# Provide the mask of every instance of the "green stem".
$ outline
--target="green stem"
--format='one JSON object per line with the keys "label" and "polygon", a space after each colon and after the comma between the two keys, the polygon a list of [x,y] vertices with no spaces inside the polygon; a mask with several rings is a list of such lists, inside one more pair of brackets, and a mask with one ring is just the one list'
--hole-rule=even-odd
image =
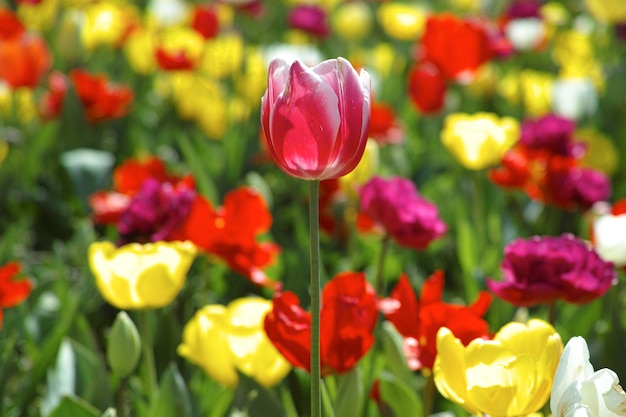
{"label": "green stem", "polygon": [[387,254],[389,249],[390,239],[390,235],[386,234],[383,238],[381,244],[381,249],[378,261],[377,271],[375,279],[375,287],[377,294],[382,295],[384,288],[384,265]]}
{"label": "green stem", "polygon": [[435,396],[436,388],[434,383],[434,379],[432,374],[425,376],[425,384],[422,391],[423,409],[423,415],[427,416],[431,415]]}
{"label": "green stem", "polygon": [[119,385],[118,389],[117,408],[117,413],[118,417],[126,417],[127,413],[126,404],[126,396],[127,378],[122,378]]}
{"label": "green stem", "polygon": [[320,388],[321,376],[320,353],[320,313],[321,307],[320,294],[321,290],[320,275],[320,255],[319,232],[319,192],[320,180],[309,181],[309,210],[310,232],[310,272],[311,312],[311,349],[310,364],[311,372],[310,376],[311,380],[310,386],[311,402],[311,417],[321,417],[321,401]]}
{"label": "green stem", "polygon": [[151,403],[158,393],[158,389],[154,356],[152,334],[150,327],[150,323],[149,316],[150,310],[140,310],[140,331],[142,347],[142,355],[144,375],[146,383],[148,402]]}

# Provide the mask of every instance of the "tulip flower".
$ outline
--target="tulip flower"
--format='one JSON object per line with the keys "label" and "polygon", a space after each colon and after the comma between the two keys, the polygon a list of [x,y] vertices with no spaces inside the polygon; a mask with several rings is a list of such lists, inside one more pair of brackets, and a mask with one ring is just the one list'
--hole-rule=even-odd
{"label": "tulip flower", "polygon": [[300,30],[320,38],[324,38],[330,36],[330,29],[328,25],[326,13],[324,9],[316,5],[310,5],[303,4],[294,7],[290,12],[288,18],[289,27]]}
{"label": "tulip flower", "polygon": [[389,37],[404,41],[414,41],[422,34],[427,17],[427,12],[421,7],[417,5],[391,1],[380,5],[377,12],[377,18],[383,30]]}
{"label": "tulip flower", "polygon": [[280,59],[273,60],[269,66],[268,87],[262,99],[261,121],[267,143],[267,148],[274,161],[288,175],[307,180],[321,180],[341,177],[354,169],[360,160],[365,148],[369,129],[370,111],[370,79],[368,73],[362,69],[359,75],[348,61],[340,58],[325,61],[310,69],[296,59],[291,65]]}
{"label": "tulip flower", "polygon": [[622,23],[626,22],[626,3],[619,0],[585,0],[584,2],[591,14],[597,19],[603,22],[610,23]]}
{"label": "tulip flower", "polygon": [[0,267],[0,330],[2,327],[3,309],[14,307],[20,304],[28,297],[33,287],[33,285],[31,281],[27,279],[15,280],[16,275],[18,275],[21,269],[21,265],[16,262],[10,262]]}
{"label": "tulip flower", "polygon": [[119,309],[140,309],[164,307],[172,301],[183,287],[187,273],[196,255],[197,249],[191,242],[162,242],[142,244],[132,243],[117,248],[110,242],[93,242],[89,247],[89,263],[91,270],[95,277],[98,289],[105,300]]}
{"label": "tulip flower", "polygon": [[474,22],[461,19],[450,13],[432,14],[428,19],[420,42],[421,50],[421,57],[423,61],[431,62],[437,66],[447,80],[465,82],[471,80],[478,68],[491,59],[494,53],[489,38],[485,29]]}
{"label": "tulip flower", "polygon": [[488,415],[492,417],[508,417],[523,416],[538,411],[548,400],[553,379],[563,347],[560,336],[550,324],[538,319],[532,319],[526,324],[514,322],[507,324],[498,331],[492,340],[474,339],[466,348],[450,329],[442,326],[437,335],[437,355],[433,369],[435,385],[440,393],[446,398],[458,404],[473,415]]}
{"label": "tulip flower", "polygon": [[133,91],[127,87],[110,83],[105,75],[93,75],[80,69],[75,69],[70,72],[70,76],[77,95],[83,105],[87,120],[91,122],[97,122],[121,117],[127,114],[134,97]]}
{"label": "tulip flower", "polygon": [[41,95],[39,102],[39,113],[41,118],[46,121],[51,120],[59,116],[62,110],[67,92],[69,83],[65,75],[58,71],[53,71],[48,78],[48,90]]}
{"label": "tulip flower", "polygon": [[444,76],[435,64],[428,62],[422,62],[417,64],[410,71],[408,77],[408,91],[411,102],[421,113],[426,114],[436,113],[442,109],[445,103],[445,96],[447,88]]}
{"label": "tulip flower", "polygon": [[371,102],[371,117],[370,122],[369,137],[372,138],[381,145],[394,144],[400,144],[404,139],[405,135],[404,128],[398,120],[392,107],[386,104],[377,102]]}
{"label": "tulip flower", "polygon": [[406,275],[402,274],[398,282],[388,298],[382,299],[379,303],[379,308],[388,320],[392,323],[404,338],[404,345],[409,367],[414,370],[419,369],[432,369],[436,356],[436,338],[439,328],[445,327],[451,330],[454,334],[465,345],[476,338],[488,336],[489,325],[483,318],[491,302],[491,296],[486,292],[481,292],[478,299],[470,306],[451,304],[443,302],[444,277],[443,271],[438,270],[425,281],[421,291],[420,301],[417,299]]}
{"label": "tulip flower", "polygon": [[570,339],[564,349],[558,364],[552,387],[550,402],[551,415],[565,417],[582,416],[605,417],[614,417],[626,415],[626,394],[619,384],[619,379],[615,372],[606,368],[594,372],[593,365],[589,362],[590,356],[586,340],[578,335]]}
{"label": "tulip flower", "polygon": [[515,119],[508,117],[499,118],[496,114],[480,112],[473,115],[462,113],[454,113],[447,116],[444,122],[444,127],[441,133],[441,141],[453,154],[460,163],[468,169],[479,170],[499,163],[504,153],[516,143],[520,134],[519,124]]}
{"label": "tulip flower", "polygon": [[365,2],[355,2],[351,3],[346,3],[339,5],[333,13],[332,20],[332,25],[335,33],[339,36],[347,40],[354,41],[359,41],[366,37],[370,32],[372,24],[372,12]]}
{"label": "tulip flower", "polygon": [[387,179],[374,177],[359,189],[361,215],[380,228],[395,240],[399,245],[416,249],[425,249],[431,241],[440,237],[447,231],[447,226],[439,217],[437,207],[419,194],[415,186],[410,180],[398,177]]}
{"label": "tulip flower", "polygon": [[592,222],[592,242],[595,249],[599,256],[606,261],[614,263],[615,266],[621,268],[626,267],[626,199],[620,199],[612,207],[605,203],[597,203],[592,209],[595,215]]}
{"label": "tulip flower", "polygon": [[[374,342],[373,332],[377,319],[376,296],[373,288],[367,281],[364,273],[345,272],[336,276],[324,286],[322,293],[320,352],[322,374],[341,373],[351,370],[369,350]],[[294,293],[288,291],[275,294],[273,309],[266,315],[264,327],[269,338],[276,347],[293,366],[310,371],[311,331],[311,314],[303,310],[299,305],[299,299]]]}
{"label": "tulip flower", "polygon": [[15,14],[10,10],[4,7],[0,7],[0,41],[5,41],[17,39],[21,37],[25,30],[25,28],[23,24]]}
{"label": "tulip flower", "polygon": [[179,355],[202,368],[209,377],[226,386],[235,387],[238,381],[238,372],[254,379],[264,387],[270,387],[281,381],[291,370],[290,365],[269,340],[263,329],[263,321],[266,313],[272,309],[272,302],[256,297],[247,297],[234,300],[226,306],[220,305],[208,305],[199,310],[184,327],[182,341],[177,350]]}
{"label": "tulip flower", "polygon": [[50,68],[52,64],[52,57],[45,40],[37,35],[29,33],[24,33],[15,39],[3,40],[0,38],[0,69],[0,81],[4,80],[13,90],[22,87],[33,88],[37,86],[41,78]]}
{"label": "tulip flower", "polygon": [[585,127],[587,128],[577,129],[574,135],[579,142],[584,146],[585,152],[580,162],[581,167],[587,168],[599,171],[603,173],[608,177],[614,176],[619,166],[619,154],[615,144],[612,140],[601,132],[591,127]]}
{"label": "tulip flower", "polygon": [[579,305],[587,303],[605,294],[618,280],[612,263],[602,260],[595,250],[578,238],[570,234],[564,234],[558,237],[546,236],[535,236],[529,239],[518,239],[507,245],[504,251],[504,259],[501,265],[504,277],[502,281],[487,280],[487,285],[490,290],[503,299],[517,306],[531,306],[539,304],[548,304],[560,300]]}

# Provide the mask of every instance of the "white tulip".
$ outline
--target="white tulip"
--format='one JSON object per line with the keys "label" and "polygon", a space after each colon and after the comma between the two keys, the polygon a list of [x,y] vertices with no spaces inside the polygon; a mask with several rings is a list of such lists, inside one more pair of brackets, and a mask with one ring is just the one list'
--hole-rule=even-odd
{"label": "white tulip", "polygon": [[614,263],[616,267],[621,267],[626,266],[626,214],[614,215],[608,212],[596,216],[593,221],[594,245],[596,251],[603,260],[609,261]]}
{"label": "white tulip", "polygon": [[596,372],[589,361],[589,351],[585,339],[581,337],[572,337],[564,349],[557,368],[553,383],[550,401],[550,407],[553,416],[564,417],[609,417],[626,416],[626,395],[619,384],[619,378],[612,370],[604,368]]}
{"label": "white tulip", "polygon": [[521,51],[529,51],[539,46],[543,41],[546,35],[546,28],[544,23],[541,19],[535,18],[522,18],[512,20],[508,23],[505,29],[506,36],[516,50]]}

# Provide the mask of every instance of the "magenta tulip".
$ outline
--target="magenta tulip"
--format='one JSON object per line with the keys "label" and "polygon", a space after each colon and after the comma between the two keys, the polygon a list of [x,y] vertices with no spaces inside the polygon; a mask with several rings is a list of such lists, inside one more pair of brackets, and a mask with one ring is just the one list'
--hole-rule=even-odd
{"label": "magenta tulip", "polygon": [[307,180],[321,180],[338,178],[351,172],[361,159],[366,145],[370,118],[370,77],[364,69],[358,73],[348,61],[341,57],[323,62],[314,67],[309,68],[296,59],[291,65],[280,59],[274,59],[269,65],[268,87],[262,99],[261,120],[269,153],[277,165],[288,175]]}

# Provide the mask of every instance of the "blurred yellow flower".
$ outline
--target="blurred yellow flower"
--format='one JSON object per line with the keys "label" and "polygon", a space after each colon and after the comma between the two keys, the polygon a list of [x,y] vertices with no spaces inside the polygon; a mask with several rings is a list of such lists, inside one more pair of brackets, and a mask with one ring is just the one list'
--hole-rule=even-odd
{"label": "blurred yellow flower", "polygon": [[171,97],[181,118],[195,122],[200,129],[211,139],[221,139],[225,132],[228,125],[228,105],[225,92],[218,82],[211,78],[197,73],[186,71],[176,71],[159,78],[156,89],[164,95]]}
{"label": "blurred yellow flower", "polygon": [[25,87],[21,87],[15,90],[9,89],[7,85],[0,80],[0,116],[6,120],[16,117],[18,122],[26,123],[36,118],[37,116],[37,106],[32,89]]}
{"label": "blurred yellow flower", "polygon": [[563,347],[560,336],[549,323],[538,319],[532,319],[527,323],[512,322],[502,327],[493,340],[475,339],[465,348],[448,328],[442,327],[437,334],[437,356],[433,368],[435,385],[440,393],[448,399],[460,405],[467,411],[476,415],[488,415],[492,417],[507,417],[524,416],[537,411],[545,404],[549,397],[554,376]]}
{"label": "blurred yellow flower", "polygon": [[20,2],[17,11],[18,16],[23,24],[30,30],[40,32],[47,30],[55,23],[59,8],[59,0],[43,0],[38,3],[34,4],[27,2]]}
{"label": "blurred yellow flower", "polygon": [[264,387],[270,387],[278,383],[289,373],[291,366],[276,349],[266,335],[263,326],[265,314],[272,309],[272,301],[254,297],[234,299],[228,306],[218,305],[207,305],[196,313],[183,329],[182,342],[178,347],[178,354],[200,367],[214,380],[226,386],[235,387],[238,381],[237,371],[254,379]]}
{"label": "blurred yellow flower", "polygon": [[139,21],[139,12],[134,6],[126,4],[122,4],[111,2],[102,2],[89,5],[84,10],[84,22],[81,32],[81,39],[84,46],[88,49],[93,49],[101,45],[114,47],[121,46],[122,42],[128,31],[135,23]]}
{"label": "blurred yellow flower", "polygon": [[362,39],[368,35],[371,29],[372,23],[372,11],[365,2],[359,1],[342,4],[335,9],[332,16],[332,23],[334,31],[337,35],[347,40],[353,41],[357,41]]}
{"label": "blurred yellow flower", "polygon": [[339,178],[339,184],[344,193],[350,198],[356,198],[358,195],[358,189],[376,174],[378,173],[380,163],[379,160],[379,146],[375,139],[368,139],[364,153],[359,163],[354,170],[344,176]]}
{"label": "blurred yellow flower", "polygon": [[477,96],[490,96],[494,94],[496,90],[497,82],[499,75],[498,67],[490,63],[486,63],[479,68],[475,75],[474,79],[465,87],[469,92]]}
{"label": "blurred yellow flower", "polygon": [[162,242],[142,244],[136,243],[127,244],[118,248],[111,242],[93,242],[89,247],[88,253],[90,268],[95,277],[98,289],[105,300],[112,305],[120,309],[132,309],[159,308],[167,305],[174,299],[183,286],[189,269],[195,257],[197,251],[195,246],[189,242]]}
{"label": "blurred yellow flower", "polygon": [[560,71],[559,75],[564,78],[583,78],[588,77],[592,79],[597,89],[601,90],[604,86],[604,77],[601,70],[601,67],[595,56],[595,48],[591,36],[576,30],[569,30],[563,32],[556,37],[554,42],[552,56],[556,64],[560,67]]}
{"label": "blurred yellow flower", "polygon": [[519,138],[520,132],[519,123],[511,117],[499,117],[492,113],[481,112],[473,115],[462,113],[453,113],[446,117],[441,135],[442,142],[446,147],[464,167],[474,170],[480,170],[499,163],[504,153],[514,145]]}
{"label": "blurred yellow flower", "polygon": [[613,142],[607,137],[593,128],[584,128],[576,130],[574,137],[578,141],[584,142],[587,148],[584,156],[581,162],[582,166],[594,169],[603,172],[608,176],[612,176],[617,170],[619,163],[619,154]]}
{"label": "blurred yellow flower", "polygon": [[8,154],[9,149],[9,145],[8,142],[0,138],[0,167]]}
{"label": "blurred yellow flower", "polygon": [[237,93],[246,100],[251,107],[260,108],[260,102],[259,97],[261,97],[267,87],[267,65],[264,56],[258,48],[246,48],[245,57],[245,61],[243,71],[235,75],[235,88]]}
{"label": "blurred yellow flower", "polygon": [[552,101],[551,97],[554,78],[553,74],[528,69],[524,69],[519,74],[519,80],[521,91],[522,102],[525,110],[531,116],[541,116],[550,112],[552,107]]}
{"label": "blurred yellow flower", "polygon": [[243,61],[244,44],[241,35],[235,32],[227,32],[207,41],[205,46],[204,53],[201,65],[201,70],[206,74],[215,78],[220,78],[232,75],[241,69]]}
{"label": "blurred yellow flower", "polygon": [[585,0],[585,3],[591,14],[597,19],[603,22],[611,24],[614,23],[622,23],[626,22],[626,3],[622,0]]}
{"label": "blurred yellow flower", "polygon": [[138,73],[144,75],[152,74],[157,68],[157,64],[154,51],[156,47],[156,36],[154,31],[142,27],[135,30],[130,34],[124,45],[123,51],[128,62],[132,69]]}
{"label": "blurred yellow flower", "polygon": [[157,47],[167,54],[174,56],[181,54],[195,66],[201,64],[204,52],[205,41],[201,34],[189,27],[175,26],[159,32],[157,38]]}
{"label": "blurred yellow flower", "polygon": [[422,34],[427,17],[426,11],[422,8],[418,6],[405,3],[387,2],[380,5],[377,14],[378,21],[387,35],[395,39],[406,41],[414,41]]}
{"label": "blurred yellow flower", "polygon": [[451,0],[452,9],[461,12],[478,12],[481,10],[482,0]]}

